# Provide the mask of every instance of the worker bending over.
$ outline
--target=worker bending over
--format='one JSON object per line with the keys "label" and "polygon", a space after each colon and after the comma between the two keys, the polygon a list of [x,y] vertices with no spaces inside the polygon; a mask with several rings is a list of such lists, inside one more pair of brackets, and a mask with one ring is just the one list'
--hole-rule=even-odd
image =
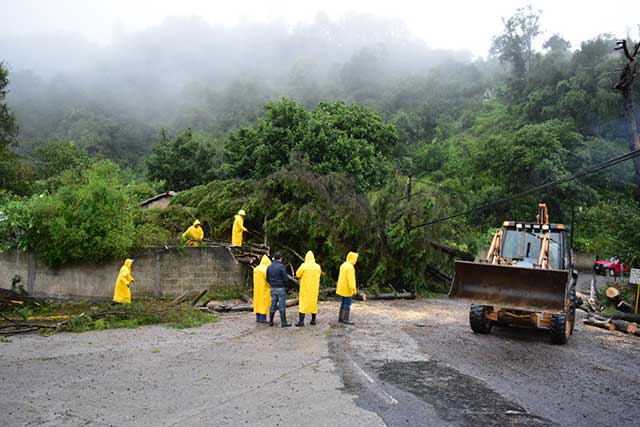
{"label": "worker bending over", "polygon": [[274,325],[274,317],[276,309],[279,309],[281,324],[282,327],[288,327],[292,324],[287,323],[286,314],[286,292],[288,281],[288,275],[285,267],[282,263],[282,255],[278,252],[276,252],[273,257],[273,263],[267,267],[266,279],[271,288],[271,302],[269,322],[270,327]]}
{"label": "worker bending over", "polygon": [[131,270],[134,259],[126,259],[123,265],[120,270],[116,281],[114,290],[113,303],[127,304],[131,304],[131,296],[130,283],[136,281],[131,274]]}
{"label": "worker bending over", "polygon": [[312,251],[308,251],[305,256],[305,261],[300,266],[296,272],[296,277],[300,279],[299,306],[299,321],[294,325],[300,327],[304,327],[305,314],[311,314],[312,318],[310,324],[315,326],[316,322],[318,296],[320,284],[321,269],[320,265],[315,262],[315,258]]}
{"label": "worker bending over", "polygon": [[254,269],[253,276],[253,300],[254,312],[256,315],[256,322],[261,323],[267,323],[267,316],[271,303],[270,287],[266,279],[267,269],[271,262],[267,256],[263,255],[260,264]]}
{"label": "worker bending over", "polygon": [[241,247],[243,240],[243,232],[247,232],[249,230],[244,227],[244,222],[245,212],[242,208],[234,217],[234,222],[232,228],[232,246],[237,247]]}
{"label": "worker bending over", "polygon": [[344,324],[353,325],[349,318],[350,316],[350,308],[353,296],[357,294],[355,267],[358,258],[358,254],[354,252],[348,252],[346,261],[340,266],[336,292],[336,294],[342,297],[341,305],[339,315],[339,322]]}
{"label": "worker bending over", "polygon": [[200,222],[197,218],[190,227],[182,234],[182,238],[185,242],[185,245],[191,247],[199,247],[201,244],[202,239],[203,241],[204,233]]}

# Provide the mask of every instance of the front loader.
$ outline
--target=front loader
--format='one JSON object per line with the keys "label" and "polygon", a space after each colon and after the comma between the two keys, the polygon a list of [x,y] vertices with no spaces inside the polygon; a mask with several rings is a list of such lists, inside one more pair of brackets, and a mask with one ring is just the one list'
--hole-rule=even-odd
{"label": "front loader", "polygon": [[448,297],[472,300],[469,316],[471,329],[477,333],[489,333],[494,325],[534,328],[549,330],[552,344],[565,344],[574,329],[577,273],[573,268],[570,231],[562,224],[550,223],[546,205],[540,203],[536,222],[504,221],[503,228],[495,233],[486,258],[478,262],[456,261],[455,273]]}

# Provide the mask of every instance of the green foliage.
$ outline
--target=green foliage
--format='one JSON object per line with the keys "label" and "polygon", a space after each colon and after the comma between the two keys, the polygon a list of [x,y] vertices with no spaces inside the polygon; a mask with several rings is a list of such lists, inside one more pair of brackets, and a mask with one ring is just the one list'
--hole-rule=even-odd
{"label": "green foliage", "polygon": [[17,155],[8,147],[0,145],[0,191],[5,190],[17,195],[23,196],[31,194],[33,187],[33,167]]}
{"label": "green foliage", "polygon": [[31,199],[32,223],[30,229],[26,231],[28,245],[43,261],[52,266],[89,261],[97,262],[125,257],[134,244],[134,231],[133,212],[129,198],[120,180],[120,171],[112,162],[105,161],[97,163],[74,182],[64,185],[51,195],[40,195]]}
{"label": "green foliage", "polygon": [[166,229],[159,225],[151,223],[146,223],[140,225],[135,228],[135,233],[134,248],[146,248],[161,247],[167,245],[172,245],[172,233]]}
{"label": "green foliage", "polygon": [[160,142],[152,148],[152,152],[147,161],[148,177],[153,180],[161,180],[165,182],[165,190],[183,190],[207,182],[216,176],[214,168],[217,164],[215,141],[204,134],[188,129],[178,134],[172,141],[168,136],[165,130],[161,131]]}
{"label": "green foliage", "polygon": [[40,146],[36,148],[34,155],[37,165],[37,171],[40,179],[48,179],[59,176],[64,172],[70,170],[76,173],[80,173],[89,167],[92,161],[89,155],[74,142],[54,142],[49,144]]}
{"label": "green foliage", "polygon": [[588,207],[581,213],[577,214],[578,221],[576,229],[575,246],[581,250],[596,253],[599,258],[608,258],[614,256],[635,267],[640,266],[640,214],[640,204],[632,199],[602,200],[597,204]]}
{"label": "green foliage", "polygon": [[[408,232],[407,216],[415,223],[446,211],[434,206],[434,199],[426,201],[417,198],[408,204],[400,202],[404,185],[401,178],[379,191],[369,200],[355,189],[352,178],[346,175],[333,173],[326,175],[315,173],[301,167],[293,167],[271,175],[264,180],[239,180],[215,181],[179,194],[172,203],[188,205],[194,208],[199,219],[212,227],[212,236],[228,240],[235,211],[241,208],[246,210],[245,226],[261,235],[266,234],[271,250],[282,250],[287,260],[296,265],[301,261],[287,248],[292,248],[303,255],[308,250],[312,250],[326,274],[325,285],[332,287],[339,265],[343,262],[348,251],[353,250],[360,252],[358,264],[358,279],[361,286],[373,286],[384,288],[393,285],[409,289],[428,286],[429,279],[425,265],[446,266],[447,261],[424,242],[429,239],[440,239],[440,233],[448,232],[448,239],[454,240],[465,234],[461,227],[432,230],[425,229]],[[249,242],[262,243],[262,238],[248,235]]]}
{"label": "green foliage", "polygon": [[503,19],[504,29],[501,34],[493,38],[492,43],[491,52],[495,55],[503,62],[507,62],[511,64],[512,74],[513,78],[511,84],[514,92],[519,93],[524,87],[524,80],[533,60],[533,41],[540,34],[539,13],[532,10],[531,6],[517,9],[513,16],[507,19]]}
{"label": "green foliage", "polygon": [[242,128],[230,135],[225,149],[226,173],[228,177],[251,178],[264,178],[289,164],[304,161],[314,170],[326,174],[332,172],[345,172],[355,178],[358,189],[363,190],[381,185],[389,173],[390,167],[387,157],[392,151],[398,140],[397,130],[391,125],[385,124],[380,116],[365,106],[355,104],[349,105],[341,102],[321,103],[313,112],[306,112],[303,106],[292,100],[284,99],[278,102],[271,102],[265,108],[265,115],[253,126]]}
{"label": "green foliage", "polygon": [[[172,236],[176,236],[186,230],[186,227],[192,223],[196,217],[196,209],[182,206],[178,203],[174,203],[165,209],[150,208],[146,209],[137,209],[135,215],[135,221],[136,227],[141,227],[147,224],[151,224],[156,225],[168,231]],[[195,190],[202,187],[194,187]],[[191,195],[191,191],[186,193]],[[185,193],[180,193],[181,197]]]}
{"label": "green foliage", "polygon": [[15,116],[9,109],[5,99],[7,95],[8,90],[7,88],[9,83],[8,72],[3,62],[0,62],[0,149],[4,149],[7,146],[14,143],[18,132],[18,128]]}
{"label": "green foliage", "polygon": [[28,201],[11,196],[0,197],[0,251],[12,248],[16,248],[24,251],[28,249],[28,237],[32,227],[33,221],[33,216]]}
{"label": "green foliage", "polygon": [[[214,323],[219,320],[218,316],[209,313],[205,313],[190,307],[168,307],[164,304],[159,302],[142,302],[138,301],[128,305],[109,306],[105,304],[82,308],[84,315],[76,315],[66,324],[61,329],[67,332],[82,332],[121,328],[134,328],[146,325],[161,324],[180,329],[197,327],[207,323]],[[41,314],[65,313],[66,306],[50,307]],[[74,307],[75,311],[79,311],[79,307]]]}

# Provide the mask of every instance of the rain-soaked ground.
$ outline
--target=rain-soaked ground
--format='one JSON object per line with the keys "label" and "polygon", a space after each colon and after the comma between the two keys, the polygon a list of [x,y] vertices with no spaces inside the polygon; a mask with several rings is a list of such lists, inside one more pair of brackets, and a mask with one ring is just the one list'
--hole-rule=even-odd
{"label": "rain-soaked ground", "polygon": [[546,332],[507,328],[495,328],[490,335],[473,334],[468,326],[468,305],[462,302],[443,299],[368,303],[355,308],[356,328],[336,328],[330,337],[331,352],[342,374],[346,390],[359,396],[358,404],[378,414],[387,425],[518,426],[575,425],[636,425],[640,415],[640,338],[579,325],[566,346],[550,345]]}
{"label": "rain-soaked ground", "polygon": [[149,327],[75,334],[60,333],[48,338],[33,335],[16,337],[0,344],[0,425],[246,425],[455,426],[636,425],[640,415],[640,338],[578,325],[567,346],[552,346],[545,333],[511,329],[497,329],[490,335],[475,335],[468,327],[467,303],[442,299],[354,303],[351,319],[358,323],[352,328],[336,324],[337,302],[320,303],[319,326],[301,328],[272,328],[256,324],[251,313],[224,316],[221,322],[190,330]]}

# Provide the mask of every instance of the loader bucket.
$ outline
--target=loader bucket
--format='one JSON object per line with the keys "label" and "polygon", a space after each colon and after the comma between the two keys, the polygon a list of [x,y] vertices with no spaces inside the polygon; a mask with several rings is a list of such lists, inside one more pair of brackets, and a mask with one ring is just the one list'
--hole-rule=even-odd
{"label": "loader bucket", "polygon": [[519,309],[531,311],[550,311],[559,312],[565,309],[565,294],[569,276],[568,271],[547,269],[541,269],[460,261],[456,261],[455,274],[449,294],[450,298],[458,298],[469,299],[479,304],[500,306],[504,308]]}

